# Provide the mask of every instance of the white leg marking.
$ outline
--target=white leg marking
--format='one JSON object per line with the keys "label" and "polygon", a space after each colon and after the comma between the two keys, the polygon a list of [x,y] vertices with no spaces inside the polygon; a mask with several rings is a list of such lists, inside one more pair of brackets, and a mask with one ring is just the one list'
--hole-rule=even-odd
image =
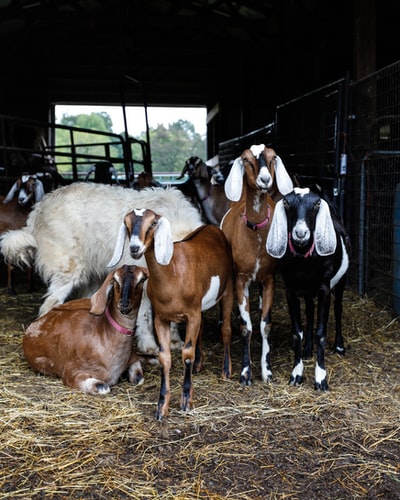
{"label": "white leg marking", "polygon": [[[92,394],[98,394],[102,395],[107,394],[110,392],[110,388],[108,384],[107,384],[103,381],[93,378],[87,378],[82,383],[81,382],[79,387],[82,392]],[[95,384],[102,384],[102,387],[97,388]]]}
{"label": "white leg marking", "polygon": [[302,360],[300,360],[300,362],[293,368],[292,373],[292,377],[295,382],[297,376],[303,377],[304,365]]}
{"label": "white leg marking", "polygon": [[326,370],[321,368],[318,364],[319,363],[316,363],[315,370],[315,380],[316,384],[321,384],[322,381],[326,380]]}
{"label": "white leg marking", "polygon": [[[272,372],[267,366],[266,358],[269,352],[270,352],[270,348],[268,340],[268,336],[267,325],[263,319],[260,323],[260,329],[262,340],[261,368],[262,379],[265,383],[272,379]],[[269,330],[269,326],[268,329]]]}

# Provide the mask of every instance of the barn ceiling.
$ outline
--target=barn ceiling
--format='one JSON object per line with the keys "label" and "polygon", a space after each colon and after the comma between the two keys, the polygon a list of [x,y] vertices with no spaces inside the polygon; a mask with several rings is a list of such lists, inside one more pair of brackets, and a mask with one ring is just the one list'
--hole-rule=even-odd
{"label": "barn ceiling", "polygon": [[[2,48],[2,68],[9,87],[14,93],[34,95],[59,102],[119,103],[124,95],[130,105],[142,103],[144,90],[149,104],[206,105],[210,108],[221,99],[246,101],[252,99],[267,110],[272,106],[340,77],[352,67],[353,9],[351,0],[322,1],[318,0],[246,0],[238,2],[227,0],[0,0],[0,41]],[[396,2],[381,0],[379,9],[384,5],[392,7]]]}

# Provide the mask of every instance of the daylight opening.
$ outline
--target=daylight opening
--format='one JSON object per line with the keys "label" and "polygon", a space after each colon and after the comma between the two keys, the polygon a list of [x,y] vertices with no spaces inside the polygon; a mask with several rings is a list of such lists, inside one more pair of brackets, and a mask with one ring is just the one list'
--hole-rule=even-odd
{"label": "daylight opening", "polygon": [[[75,167],[79,180],[84,180],[94,162],[100,162],[102,157],[114,165],[118,176],[124,183],[133,179],[126,179],[126,167],[127,155],[135,177],[141,172],[148,169],[149,161],[153,175],[157,181],[166,184],[176,181],[177,173],[181,172],[187,159],[194,155],[206,160],[206,151],[207,111],[205,107],[147,107],[148,131],[146,124],[146,116],[144,106],[126,106],[124,115],[122,106],[108,106],[55,104],[55,122],[68,128],[57,128],[54,139],[56,149],[61,154],[71,148],[71,141],[75,153],[80,157]],[[60,175],[70,176],[70,165],[61,161],[57,163]],[[72,131],[68,127],[85,129],[85,131]],[[129,136],[128,147],[124,139]]]}

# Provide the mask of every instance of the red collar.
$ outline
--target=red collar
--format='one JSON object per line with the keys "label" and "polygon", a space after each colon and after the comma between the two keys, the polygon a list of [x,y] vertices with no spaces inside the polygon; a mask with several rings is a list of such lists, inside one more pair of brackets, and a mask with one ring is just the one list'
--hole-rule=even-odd
{"label": "red collar", "polygon": [[247,219],[247,217],[246,213],[242,214],[242,215],[244,219],[244,223],[251,229],[255,231],[263,228],[268,225],[268,224],[270,220],[270,208],[268,205],[268,212],[266,218],[262,222],[254,224]]}
{"label": "red collar", "polygon": [[313,242],[311,246],[308,251],[305,254],[297,253],[293,245],[291,237],[291,233],[289,231],[288,236],[288,242],[289,248],[291,252],[294,256],[302,257],[303,258],[307,258],[311,256],[314,250],[315,246],[315,242],[313,239]]}
{"label": "red collar", "polygon": [[108,308],[107,306],[105,313],[106,316],[109,322],[116,330],[125,335],[130,336],[134,335],[135,331],[136,330],[130,330],[125,328],[120,325],[112,318]]}

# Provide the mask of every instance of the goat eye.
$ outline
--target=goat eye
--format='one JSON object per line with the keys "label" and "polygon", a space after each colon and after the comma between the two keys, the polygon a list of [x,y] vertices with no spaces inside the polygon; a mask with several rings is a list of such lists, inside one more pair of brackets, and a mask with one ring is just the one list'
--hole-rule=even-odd
{"label": "goat eye", "polygon": [[320,207],[321,203],[321,200],[317,200],[319,201],[315,202],[314,207],[315,211],[318,211]]}

